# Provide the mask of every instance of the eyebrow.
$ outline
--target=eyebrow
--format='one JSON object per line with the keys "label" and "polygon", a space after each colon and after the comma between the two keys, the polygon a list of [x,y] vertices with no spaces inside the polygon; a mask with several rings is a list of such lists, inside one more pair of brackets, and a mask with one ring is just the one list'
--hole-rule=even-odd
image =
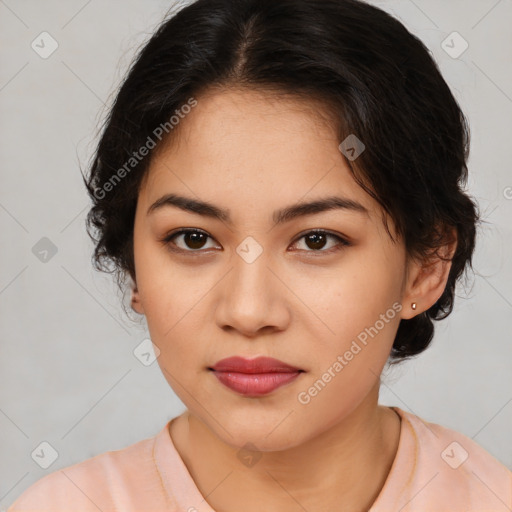
{"label": "eyebrow", "polygon": [[[368,215],[368,210],[361,204],[351,199],[334,196],[330,196],[325,198],[314,200],[310,202],[300,202],[290,206],[274,211],[272,218],[275,225],[282,224],[297,218],[317,213],[339,209],[347,210],[357,212]],[[232,225],[232,221],[229,211],[204,201],[182,196],[177,194],[166,194],[158,199],[148,208],[147,215],[152,213],[165,207],[173,206],[188,212],[194,213],[202,216],[222,221]]]}

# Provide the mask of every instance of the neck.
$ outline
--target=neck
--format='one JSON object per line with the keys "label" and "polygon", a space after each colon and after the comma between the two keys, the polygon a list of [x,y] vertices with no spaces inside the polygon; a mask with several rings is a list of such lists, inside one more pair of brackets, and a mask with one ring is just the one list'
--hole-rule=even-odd
{"label": "neck", "polygon": [[219,512],[232,512],[243,509],[249,512],[258,512],[263,509],[272,512],[298,511],[302,508],[312,511],[338,508],[343,502],[343,509],[353,511],[366,511],[376,499],[384,484],[396,454],[399,439],[400,423],[398,415],[389,408],[378,406],[378,386],[350,414],[315,437],[295,447],[281,451],[255,453],[254,457],[260,457],[255,464],[244,465],[239,458],[239,450],[223,442],[198,418],[187,412],[172,422],[171,435],[174,443],[198,488],[213,509]]}

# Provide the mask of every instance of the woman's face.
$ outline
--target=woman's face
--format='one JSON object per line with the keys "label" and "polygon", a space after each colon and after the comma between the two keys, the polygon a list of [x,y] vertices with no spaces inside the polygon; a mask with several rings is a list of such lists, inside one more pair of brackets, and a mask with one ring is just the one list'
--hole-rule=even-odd
{"label": "woman's face", "polygon": [[[356,184],[340,150],[333,128],[300,102],[282,99],[278,101],[254,92],[229,92],[200,96],[197,104],[179,123],[179,139],[154,157],[138,199],[134,231],[134,242],[138,311],[146,316],[151,339],[161,352],[157,360],[167,380],[189,411],[229,445],[241,447],[250,441],[263,451],[280,450],[296,446],[338,424],[366,400],[375,400],[381,372],[390,352],[401,316],[406,259],[403,243],[394,244],[386,233],[379,205]],[[261,396],[245,395],[224,385],[211,369],[219,360],[235,355],[249,359],[266,355],[303,370],[287,383]],[[207,203],[226,213],[224,218],[197,213],[166,203],[148,213],[148,208],[168,193]],[[360,207],[302,210],[307,215],[280,215],[276,213],[296,205],[333,197],[357,203]],[[190,235],[177,233],[186,228],[200,231]],[[327,235],[311,233],[317,230],[327,230]]]}

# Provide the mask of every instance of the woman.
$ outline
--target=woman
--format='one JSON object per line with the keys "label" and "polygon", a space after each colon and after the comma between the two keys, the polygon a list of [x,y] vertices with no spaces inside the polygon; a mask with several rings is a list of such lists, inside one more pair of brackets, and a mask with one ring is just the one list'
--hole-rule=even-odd
{"label": "woman", "polygon": [[423,352],[433,339],[433,321],[445,318],[452,311],[455,285],[471,262],[478,216],[476,206],[464,190],[469,143],[466,120],[425,46],[398,21],[379,9],[355,0],[197,0],[163,23],[139,54],[120,89],[105,126],[89,175],[84,179],[93,203],[88,219],[96,243],[95,260],[100,271],[113,261],[121,288],[130,279],[133,309],[145,317],[161,371],[188,410],[172,420],[155,436],[120,450],[107,452],[44,477],[25,492],[9,510],[224,511],[457,511],[510,510],[512,506],[512,474],[470,438],[394,407],[378,405],[380,375],[386,363],[398,363]]}

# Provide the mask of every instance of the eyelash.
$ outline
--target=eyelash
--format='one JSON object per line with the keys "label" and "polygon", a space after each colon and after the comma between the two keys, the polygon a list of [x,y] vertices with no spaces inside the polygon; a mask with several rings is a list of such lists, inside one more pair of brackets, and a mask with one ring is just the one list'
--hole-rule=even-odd
{"label": "eyelash", "polygon": [[[187,250],[176,247],[172,240],[173,239],[180,235],[190,233],[200,233],[205,235],[209,238],[214,239],[208,233],[200,229],[194,228],[184,228],[170,233],[160,240],[164,245],[168,247],[171,251],[183,254],[188,253],[194,255],[199,255],[207,251],[203,249],[193,250]],[[293,243],[294,246],[296,244],[302,239],[311,234],[323,234],[335,238],[339,240],[339,244],[332,248],[327,250],[303,250],[308,253],[331,254],[351,245],[345,238],[326,230],[320,229],[314,229],[300,235]]]}

